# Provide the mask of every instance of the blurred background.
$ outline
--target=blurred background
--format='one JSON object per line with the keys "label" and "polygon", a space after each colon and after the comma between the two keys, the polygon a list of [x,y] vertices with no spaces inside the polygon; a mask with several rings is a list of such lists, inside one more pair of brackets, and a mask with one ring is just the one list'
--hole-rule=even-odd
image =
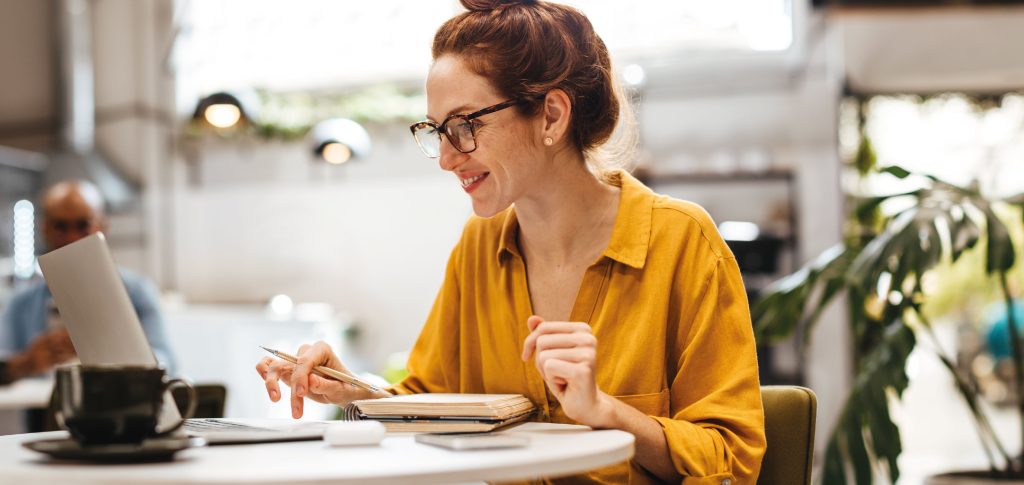
{"label": "blurred background", "polygon": [[[149,278],[156,284],[178,373],[200,382],[227,386],[226,415],[233,417],[289,416],[287,405],[270,404],[252,367],[262,355],[257,345],[293,350],[301,343],[324,339],[357,371],[397,380],[442,279],[447,257],[471,211],[469,200],[433,160],[422,157],[407,128],[425,116],[424,84],[434,30],[462,8],[453,0],[351,2],[240,0],[0,0],[0,303],[40,278],[33,258],[46,251],[41,233],[40,195],[53,182],[89,179],[107,198],[108,240],[118,264]],[[872,172],[874,166],[895,165],[1002,197],[1024,190],[1024,2],[809,0],[575,0],[608,44],[637,111],[641,142],[635,173],[657,191],[700,203],[711,213],[740,259],[750,296],[848,237],[857,197],[906,190],[907,181]],[[903,433],[902,484],[940,470],[986,463],[966,410],[933,355],[909,357],[910,386],[892,412]],[[819,395],[818,448],[822,451],[852,383],[858,358],[843,308],[827,308],[804,351],[802,334],[760,346],[762,383],[793,383],[811,386]],[[1000,299],[984,271],[946,269],[955,290],[945,286],[936,332],[952,353],[963,342],[984,342],[990,304]],[[992,404],[997,427],[1014,450],[1019,446],[1018,417]],[[1021,218],[1007,212],[1011,233],[1020,237]],[[333,417],[331,407],[320,407],[309,418]],[[1024,290],[1019,264],[1009,278]],[[964,359],[983,353],[978,343]]]}

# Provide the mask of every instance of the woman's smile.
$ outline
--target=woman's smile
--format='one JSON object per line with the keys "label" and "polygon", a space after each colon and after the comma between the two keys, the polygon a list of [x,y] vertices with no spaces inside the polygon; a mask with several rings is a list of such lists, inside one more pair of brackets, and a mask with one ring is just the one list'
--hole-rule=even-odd
{"label": "woman's smile", "polygon": [[488,176],[490,172],[481,172],[483,173],[469,174],[458,174],[462,187],[467,193],[471,193],[479,187],[485,180]]}

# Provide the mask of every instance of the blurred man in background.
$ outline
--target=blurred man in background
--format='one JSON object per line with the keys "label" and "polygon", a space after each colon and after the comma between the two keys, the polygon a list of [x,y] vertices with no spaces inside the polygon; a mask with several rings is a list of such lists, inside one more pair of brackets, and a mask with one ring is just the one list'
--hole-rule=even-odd
{"label": "blurred man in background", "polygon": [[[0,384],[10,383],[22,378],[46,372],[56,365],[74,358],[76,354],[69,335],[62,322],[45,281],[39,281],[14,295],[4,312],[0,325]],[[58,183],[46,191],[43,198],[44,237],[48,251],[58,249],[107,228],[102,195],[93,184],[83,181]],[[157,293],[153,285],[142,276],[120,269],[121,276],[151,346],[159,362],[171,375],[174,371],[174,361],[157,302]]]}

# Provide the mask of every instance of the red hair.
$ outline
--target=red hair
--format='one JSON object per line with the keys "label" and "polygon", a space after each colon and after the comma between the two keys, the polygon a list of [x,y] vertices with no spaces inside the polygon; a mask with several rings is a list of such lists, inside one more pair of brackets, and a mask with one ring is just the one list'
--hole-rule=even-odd
{"label": "red hair", "polygon": [[525,102],[518,107],[522,114],[535,115],[541,111],[545,94],[554,89],[562,89],[571,101],[570,138],[579,150],[589,152],[608,141],[615,129],[623,104],[619,88],[612,74],[611,63],[607,48],[583,13],[569,6],[537,0],[460,0],[467,11],[446,21],[435,34],[432,49],[433,59],[450,54],[460,56],[473,71],[489,80],[499,93],[509,99],[520,99]]}

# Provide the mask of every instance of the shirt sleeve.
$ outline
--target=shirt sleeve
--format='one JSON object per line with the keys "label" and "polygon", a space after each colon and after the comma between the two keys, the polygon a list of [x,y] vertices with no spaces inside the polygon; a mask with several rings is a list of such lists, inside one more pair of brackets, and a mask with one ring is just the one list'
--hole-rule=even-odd
{"label": "shirt sleeve", "polygon": [[[45,322],[34,320],[41,320],[41,309],[43,305],[42,286],[33,286],[15,293],[8,301],[0,317],[0,358],[5,360],[18,353],[24,351],[35,336],[45,331]],[[37,311],[32,311],[33,307]]]}
{"label": "shirt sleeve", "polygon": [[[39,282],[14,294],[7,303],[0,316],[0,362],[7,363],[11,358],[27,349],[32,339],[46,331],[46,324],[43,320],[43,293],[45,289],[43,283]],[[5,368],[0,379],[0,384],[6,384],[11,382]]]}
{"label": "shirt sleeve", "polygon": [[12,298],[3,309],[0,319],[0,360],[6,360],[21,350],[18,346],[16,342],[15,328],[16,300]]}
{"label": "shirt sleeve", "polygon": [[166,330],[163,317],[159,307],[157,290],[150,282],[142,278],[134,279],[129,283],[126,277],[126,286],[129,290],[129,295],[149,343],[160,365],[164,367],[168,375],[175,375],[176,365],[175,359]]}
{"label": "shirt sleeve", "polygon": [[673,353],[677,367],[670,386],[671,402],[671,417],[653,417],[663,428],[674,467],[683,477],[683,484],[722,484],[727,477],[735,484],[755,483],[766,446],[755,345],[746,295],[735,258],[720,258],[704,285],[703,296],[699,299],[690,324],[680,321],[676,349]]}
{"label": "shirt sleeve", "polygon": [[444,280],[425,324],[409,356],[407,366],[408,376],[388,391],[397,394],[459,392],[459,311],[460,293],[456,267],[460,244],[453,249],[447,264]]}

